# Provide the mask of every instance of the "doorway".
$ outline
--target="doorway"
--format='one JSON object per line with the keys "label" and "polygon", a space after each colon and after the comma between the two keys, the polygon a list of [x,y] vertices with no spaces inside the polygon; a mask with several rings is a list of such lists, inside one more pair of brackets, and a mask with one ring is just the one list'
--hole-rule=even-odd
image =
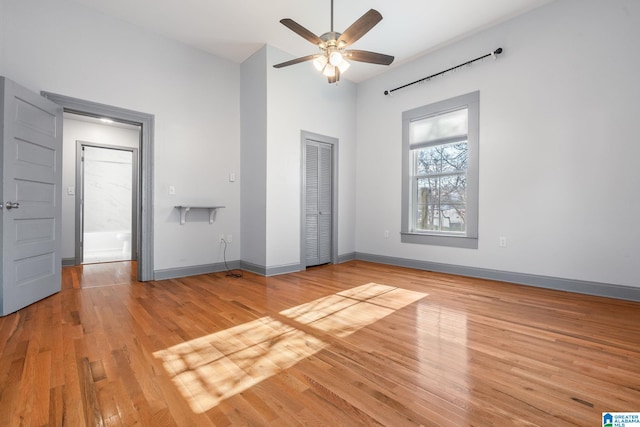
{"label": "doorway", "polygon": [[337,212],[337,183],[338,139],[303,131],[302,136],[302,171],[301,246],[301,266],[305,268],[330,263],[337,263],[338,216]]}
{"label": "doorway", "polygon": [[137,259],[137,241],[138,171],[137,148],[121,146],[110,146],[77,141],[76,170],[77,189],[76,196],[76,264],[96,263],[118,261],[131,261]]}
{"label": "doorway", "polygon": [[[65,113],[72,113],[97,118],[106,118],[114,121],[136,125],[140,127],[139,156],[139,205],[136,213],[139,225],[136,242],[138,255],[137,270],[137,280],[142,281],[149,281],[154,279],[154,263],[153,202],[153,163],[154,115],[103,104],[43,91],[40,94],[63,107]],[[69,190],[65,188],[67,196]]]}

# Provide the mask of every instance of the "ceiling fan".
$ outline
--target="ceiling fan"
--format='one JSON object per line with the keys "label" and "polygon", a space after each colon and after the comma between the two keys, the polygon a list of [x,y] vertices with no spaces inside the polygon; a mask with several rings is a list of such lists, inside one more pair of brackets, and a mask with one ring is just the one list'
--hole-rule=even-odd
{"label": "ceiling fan", "polygon": [[314,66],[326,76],[330,84],[338,82],[342,73],[350,66],[347,59],[360,62],[384,65],[389,65],[395,60],[393,56],[362,50],[346,50],[346,48],[358,40],[382,20],[382,16],[378,11],[371,9],[358,19],[342,33],[335,32],[333,26],[333,0],[331,0],[331,30],[318,37],[307,29],[293,20],[288,18],[280,20],[281,23],[305,39],[319,47],[320,53],[309,55],[274,65],[275,68],[280,68],[311,60],[313,60]]}

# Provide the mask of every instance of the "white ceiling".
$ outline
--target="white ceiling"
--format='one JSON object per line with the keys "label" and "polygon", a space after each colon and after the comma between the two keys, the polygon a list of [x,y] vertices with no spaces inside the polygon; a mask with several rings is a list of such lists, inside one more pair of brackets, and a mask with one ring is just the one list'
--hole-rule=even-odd
{"label": "white ceiling", "polygon": [[[242,62],[266,43],[298,57],[316,53],[317,48],[278,22],[283,18],[291,18],[318,36],[330,30],[330,0],[73,0],[81,4],[197,48],[238,63]],[[545,4],[552,0],[334,0],[334,31],[342,32],[369,9],[377,9],[383,16],[383,20],[353,45],[354,49],[367,50],[395,56],[395,60],[391,67],[396,66],[451,42]],[[388,69],[384,66],[356,62],[343,77],[358,83]],[[311,66],[310,62],[294,65],[298,67]],[[487,53],[497,46],[487,46]]]}

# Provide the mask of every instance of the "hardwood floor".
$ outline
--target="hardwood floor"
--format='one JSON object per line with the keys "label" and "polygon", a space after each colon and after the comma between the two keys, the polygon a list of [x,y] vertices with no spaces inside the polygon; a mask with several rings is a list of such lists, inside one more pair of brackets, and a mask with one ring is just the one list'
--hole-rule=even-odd
{"label": "hardwood floor", "polygon": [[640,411],[640,304],[355,261],[269,278],[246,273],[239,279],[220,273],[156,282],[136,282],[131,262],[63,268],[63,291],[0,320],[0,426],[34,425],[103,426],[127,425],[166,426],[290,425],[481,426],[489,425],[600,426],[602,411]]}

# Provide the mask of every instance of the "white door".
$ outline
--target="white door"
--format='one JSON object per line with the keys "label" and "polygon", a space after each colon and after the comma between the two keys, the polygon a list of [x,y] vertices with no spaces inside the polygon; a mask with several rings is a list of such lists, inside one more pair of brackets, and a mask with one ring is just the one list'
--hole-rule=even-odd
{"label": "white door", "polygon": [[0,296],[2,317],[61,290],[61,262],[60,245],[62,142],[62,107],[20,86],[4,77],[0,77],[0,85],[3,105],[2,116],[2,185],[0,214],[2,218],[2,290]]}
{"label": "white door", "polygon": [[306,212],[306,248],[305,252],[306,258],[305,266],[313,266],[331,262],[332,234],[332,145],[308,140],[306,144],[306,201],[305,206]]}
{"label": "white door", "polygon": [[80,218],[82,259],[82,263],[93,263],[132,260],[133,225],[135,219],[134,200],[134,149],[122,149],[81,143],[81,165],[80,169],[81,183],[81,213]]}

